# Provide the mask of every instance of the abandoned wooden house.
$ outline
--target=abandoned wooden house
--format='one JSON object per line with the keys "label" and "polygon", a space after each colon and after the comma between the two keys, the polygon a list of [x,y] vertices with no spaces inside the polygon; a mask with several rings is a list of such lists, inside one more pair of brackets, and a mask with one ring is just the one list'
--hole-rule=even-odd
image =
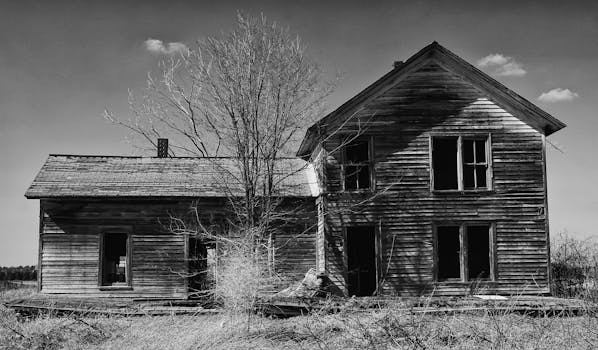
{"label": "abandoned wooden house", "polygon": [[[403,62],[397,62],[391,71],[309,128],[293,162],[295,171],[281,195],[314,209],[313,216],[304,219],[315,227],[298,236],[293,231],[286,233],[291,242],[275,252],[289,274],[299,277],[311,267],[326,274],[346,295],[462,295],[470,293],[503,294],[550,294],[549,243],[546,177],[546,137],[566,126],[561,122],[435,42]],[[217,215],[223,196],[214,186],[218,173],[213,161],[201,158],[125,157],[50,155],[25,195],[40,201],[39,286],[41,292],[73,295],[174,298],[187,298],[189,282],[175,272],[190,270],[186,257],[196,253],[186,237],[165,232],[163,223],[170,213],[184,210],[195,200],[202,215]],[[208,245],[201,254],[215,254]]]}

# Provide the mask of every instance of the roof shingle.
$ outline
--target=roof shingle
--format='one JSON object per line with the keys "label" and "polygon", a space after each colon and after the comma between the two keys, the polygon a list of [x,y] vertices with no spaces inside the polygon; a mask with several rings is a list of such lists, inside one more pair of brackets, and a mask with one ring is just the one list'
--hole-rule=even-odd
{"label": "roof shingle", "polygon": [[[28,198],[93,197],[214,197],[239,196],[244,193],[236,178],[239,173],[235,158],[165,158],[143,157],[91,156],[61,155],[50,155],[24,195]],[[317,195],[315,179],[312,167],[302,160],[297,158],[285,158],[279,160],[276,179],[280,195],[290,197],[309,197]]]}

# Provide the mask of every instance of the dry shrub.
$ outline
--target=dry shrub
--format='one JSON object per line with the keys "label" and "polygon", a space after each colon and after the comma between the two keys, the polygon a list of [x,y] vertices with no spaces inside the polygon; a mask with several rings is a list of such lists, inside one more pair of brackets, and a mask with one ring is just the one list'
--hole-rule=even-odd
{"label": "dry shrub", "polygon": [[594,302],[598,302],[598,243],[590,239],[578,239],[573,237],[566,232],[562,232],[554,238],[551,244],[552,291],[555,296],[578,298]]}
{"label": "dry shrub", "polygon": [[253,312],[260,292],[264,287],[266,283],[266,272],[267,266],[262,254],[257,250],[252,248],[250,244],[236,244],[228,246],[219,260],[219,271],[217,281],[215,287],[215,295],[218,301],[221,302],[224,309],[229,315],[247,315]]}

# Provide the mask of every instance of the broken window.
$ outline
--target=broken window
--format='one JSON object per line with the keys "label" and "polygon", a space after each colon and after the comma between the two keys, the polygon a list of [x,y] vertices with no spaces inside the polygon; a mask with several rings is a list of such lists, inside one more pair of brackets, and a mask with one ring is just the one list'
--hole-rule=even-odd
{"label": "broken window", "polygon": [[344,187],[345,190],[354,190],[369,189],[371,186],[371,172],[370,149],[370,142],[366,139],[357,139],[346,144],[343,149],[344,149],[343,159]]}
{"label": "broken window", "polygon": [[126,286],[130,285],[129,269],[130,269],[128,249],[129,243],[129,236],[125,233],[104,233],[102,239],[102,247],[101,266],[102,270],[101,277],[101,286]]}
{"label": "broken window", "polygon": [[454,280],[467,281],[479,279],[489,279],[493,277],[492,268],[493,251],[492,244],[492,226],[487,224],[475,224],[471,225],[458,225],[436,226],[436,255],[437,277],[438,281]]}
{"label": "broken window", "polygon": [[488,165],[486,161],[486,139],[464,139],[462,144],[463,156],[463,189],[480,189],[487,188],[487,173]]}
{"label": "broken window", "polygon": [[489,173],[490,169],[488,160],[489,156],[489,144],[487,136],[466,137],[458,136],[444,137],[446,136],[432,137],[432,164],[433,174],[432,181],[434,190],[466,190],[487,189],[490,187],[489,182]]}

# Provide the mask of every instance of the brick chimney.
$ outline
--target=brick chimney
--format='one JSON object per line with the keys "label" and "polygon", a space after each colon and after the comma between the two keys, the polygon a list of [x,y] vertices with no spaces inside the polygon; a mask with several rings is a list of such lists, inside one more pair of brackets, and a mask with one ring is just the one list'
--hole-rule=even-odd
{"label": "brick chimney", "polygon": [[156,141],[158,141],[157,146],[157,157],[162,158],[167,158],[168,156],[168,139],[166,138],[160,138]]}

